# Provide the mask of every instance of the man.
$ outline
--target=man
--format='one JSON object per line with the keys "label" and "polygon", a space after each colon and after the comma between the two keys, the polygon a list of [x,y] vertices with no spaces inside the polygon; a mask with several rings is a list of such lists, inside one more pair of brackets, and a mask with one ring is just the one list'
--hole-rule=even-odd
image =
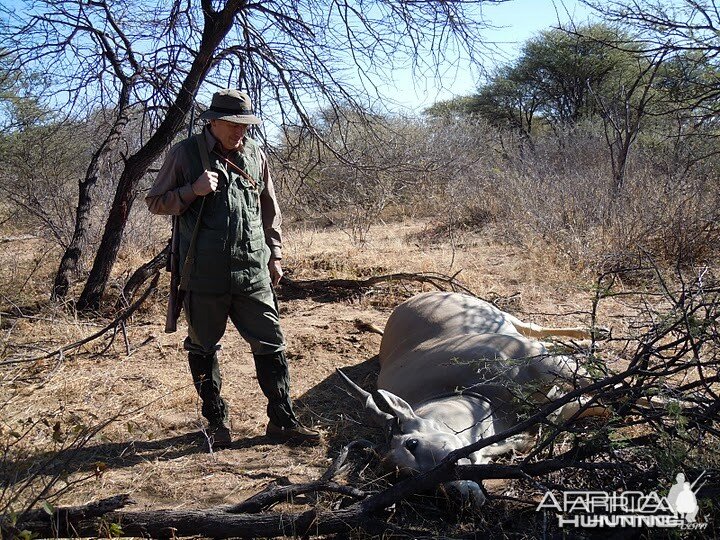
{"label": "man", "polygon": [[183,304],[188,325],[188,336],[184,342],[195,387],[202,401],[202,414],[209,421],[208,436],[211,449],[230,446],[231,440],[227,404],[220,394],[221,380],[217,352],[229,318],[253,351],[258,382],[268,400],[267,411],[269,419],[266,434],[275,439],[317,442],[320,434],[301,425],[294,414],[289,393],[289,370],[284,353],[285,341],[280,326],[276,300],[272,285],[277,285],[282,276],[280,214],[266,157],[256,142],[247,136],[248,126],[260,124],[260,119],[254,115],[248,94],[229,88],[214,94],[211,107],[199,117],[209,121],[202,133],[180,142],[171,149],[146,199],[149,210],[153,213],[179,216],[177,223],[179,265],[185,275],[180,287],[186,291]]}

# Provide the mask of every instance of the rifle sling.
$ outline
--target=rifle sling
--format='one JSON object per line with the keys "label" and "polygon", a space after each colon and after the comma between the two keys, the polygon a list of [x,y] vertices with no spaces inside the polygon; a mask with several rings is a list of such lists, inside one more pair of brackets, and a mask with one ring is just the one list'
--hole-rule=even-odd
{"label": "rifle sling", "polygon": [[255,192],[259,192],[258,185],[255,179],[254,179],[245,171],[233,162],[226,157],[221,154],[216,150],[213,150],[213,154],[214,153],[223,160],[226,165],[232,168],[239,174],[242,176],[251,184],[252,188]]}
{"label": "rifle sling", "polygon": [[[187,290],[190,278],[190,274],[194,265],[195,259],[196,243],[206,198],[203,196],[194,229],[192,235],[186,258],[182,269],[179,289],[183,291]],[[204,171],[210,171],[211,168],[209,156],[203,132],[195,137]]]}

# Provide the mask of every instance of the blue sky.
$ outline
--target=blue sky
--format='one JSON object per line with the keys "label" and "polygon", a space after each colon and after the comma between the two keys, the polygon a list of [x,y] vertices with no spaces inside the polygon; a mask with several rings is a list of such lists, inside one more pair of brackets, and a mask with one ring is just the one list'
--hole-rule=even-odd
{"label": "blue sky", "polygon": [[[489,4],[483,8],[483,18],[495,28],[485,33],[489,48],[486,55],[478,60],[487,69],[492,70],[493,65],[499,65],[516,57],[523,43],[541,31],[566,23],[571,19],[577,23],[587,22],[591,17],[591,11],[577,0],[512,0],[501,4]],[[466,58],[452,65],[441,66],[442,81],[437,81],[435,76],[413,76],[409,69],[396,72],[394,84],[386,84],[383,89],[389,96],[395,96],[397,104],[393,109],[400,111],[416,112],[437,101],[474,93],[481,76],[480,67]]]}
{"label": "blue sky", "polygon": [[[568,22],[571,18],[576,22],[586,22],[591,16],[591,11],[577,0],[510,0],[501,4],[485,4],[482,9],[482,15],[486,23],[496,28],[486,30],[484,35],[487,46],[485,53],[472,61],[467,56],[437,67],[437,71],[432,73],[414,73],[410,67],[396,69],[389,75],[373,81],[378,87],[380,98],[389,109],[398,112],[416,114],[437,101],[470,94],[474,92],[481,77],[481,69],[491,70],[495,66],[511,60],[517,56],[520,47],[526,40],[539,32]],[[200,101],[208,101],[215,88],[206,84],[200,91]],[[0,0],[7,7],[20,9],[18,0]]]}

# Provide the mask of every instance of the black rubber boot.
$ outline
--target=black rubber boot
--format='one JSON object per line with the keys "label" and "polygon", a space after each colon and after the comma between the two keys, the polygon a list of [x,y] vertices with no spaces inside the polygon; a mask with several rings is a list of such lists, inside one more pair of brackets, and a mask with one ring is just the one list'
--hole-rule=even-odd
{"label": "black rubber boot", "polygon": [[202,414],[208,421],[211,427],[218,426],[226,426],[228,422],[228,408],[220,393],[222,384],[217,353],[210,355],[203,355],[189,352],[188,358],[191,372],[196,390],[202,401]]}
{"label": "black rubber boot", "polygon": [[254,355],[257,378],[262,391],[268,400],[267,413],[271,423],[280,428],[289,428],[299,425],[293,409],[289,393],[289,371],[284,352],[261,355]]}

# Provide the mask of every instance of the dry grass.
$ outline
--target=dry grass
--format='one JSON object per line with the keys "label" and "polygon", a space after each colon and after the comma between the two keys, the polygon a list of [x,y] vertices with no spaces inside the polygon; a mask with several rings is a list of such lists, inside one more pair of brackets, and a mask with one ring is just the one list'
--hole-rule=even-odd
{"label": "dry grass", "polygon": [[[329,445],[314,450],[270,446],[260,438],[266,418],[247,345],[233,332],[227,332],[221,360],[225,376],[224,392],[231,404],[233,428],[240,447],[211,456],[200,451],[198,442],[187,436],[202,425],[181,345],[183,327],[172,336],[162,333],[164,293],[159,293],[136,315],[127,330],[133,353],[128,357],[121,334],[109,345],[109,335],[69,353],[58,363],[58,357],[3,368],[3,437],[18,475],[27,474],[43,459],[70,442],[74,434],[111,418],[118,417],[84,446],[80,459],[66,466],[71,479],[89,474],[92,478],[58,498],[63,503],[81,502],[90,498],[129,491],[146,506],[200,506],[240,500],[276,476],[290,476],[294,481],[317,477],[341,442],[342,410],[354,408],[343,394],[333,390],[323,398],[335,368],[369,361],[377,351],[380,336],[356,333],[352,323],[357,317],[382,327],[392,305],[417,287],[410,284],[408,290],[398,287],[396,298],[365,298],[334,304],[297,300],[282,304],[282,314],[290,345],[294,395],[300,397],[299,410],[306,421],[320,426],[329,433]],[[355,247],[340,230],[298,227],[288,230],[285,266],[292,278],[346,277],[351,278],[396,271],[454,273],[480,295],[500,297],[520,294],[517,309],[558,314],[579,309],[588,295],[561,270],[540,269],[542,251],[533,256],[521,250],[494,245],[485,237],[469,238],[467,244],[453,248],[446,243],[421,245],[416,239],[430,224],[419,221],[372,227],[366,245]],[[6,244],[2,254],[2,320],[3,360],[32,357],[77,340],[97,330],[101,323],[73,316],[46,300],[58,253],[45,254],[43,242],[33,240]],[[121,260],[116,280],[143,258],[129,256]],[[12,506],[20,508],[33,491],[28,489]],[[31,422],[39,422],[25,437],[16,439]],[[94,477],[94,463],[105,463]],[[16,481],[10,484],[11,491],[21,485]],[[540,323],[552,316],[536,316]],[[38,486],[47,478],[41,475],[36,481]]]}
{"label": "dry grass", "polygon": [[[361,139],[360,149],[349,143],[336,150],[365,168],[365,176],[350,175],[347,165],[328,155],[317,156],[317,164],[308,148],[300,159],[293,154],[287,156],[291,166],[284,170],[282,161],[276,164],[281,194],[285,196],[288,208],[296,216],[320,216],[340,226],[358,245],[366,241],[367,224],[420,218],[431,219],[427,238],[416,237],[420,245],[442,240],[457,246],[467,238],[463,231],[479,231],[490,226],[489,236],[529,252],[550,251],[554,266],[569,267],[572,276],[634,264],[647,253],[663,266],[689,268],[717,263],[720,241],[720,190],[716,181],[718,159],[714,155],[693,164],[673,160],[673,149],[664,138],[647,136],[633,146],[624,185],[616,190],[608,150],[600,123],[588,121],[565,131],[536,134],[531,143],[511,132],[487,126],[477,119],[431,120],[389,118],[365,134],[347,133],[349,140]],[[306,181],[298,184],[296,171],[308,169]],[[399,140],[402,154],[393,153]]]}
{"label": "dry grass", "polygon": [[[351,376],[366,388],[374,385],[373,362],[381,337],[356,331],[353,321],[358,318],[382,327],[392,307],[420,286],[400,284],[385,295],[370,295],[332,303],[306,299],[283,302],[281,312],[289,346],[293,392],[302,421],[319,427],[325,434],[325,443],[316,448],[271,445],[263,436],[265,423],[264,400],[256,382],[249,347],[231,330],[225,336],[221,360],[236,445],[214,454],[205,453],[199,432],[203,424],[182,348],[184,324],[175,335],[163,334],[165,289],[153,296],[127,327],[132,354],[128,356],[121,334],[110,344],[108,335],[63,357],[1,367],[0,446],[7,450],[0,503],[22,510],[52,478],[62,478],[43,498],[62,504],[80,503],[119,493],[131,493],[141,508],[196,508],[239,502],[280,477],[300,482],[318,478],[343,444],[360,436],[381,440],[379,431],[362,427],[355,405],[339,387],[334,368],[347,367]],[[506,309],[540,324],[577,324],[589,322],[592,280],[538,240],[537,247],[496,244],[492,227],[464,235],[455,242],[425,240],[438,222],[425,220],[408,220],[370,227],[365,244],[353,244],[342,230],[295,224],[286,228],[285,268],[294,279],[351,278],[402,271],[454,274],[480,296],[506,301]],[[71,315],[46,299],[57,253],[45,254],[42,241],[8,242],[2,252],[2,360],[31,357],[81,338],[98,329],[100,322]],[[398,509],[398,525],[428,527],[437,534],[456,533],[475,527],[498,531],[516,524],[512,516],[523,515],[533,524],[535,514],[497,502],[476,524],[442,524],[442,513],[420,498]],[[624,329],[629,309],[620,299],[605,302],[598,323]],[[118,288],[129,271],[151,255],[129,251],[121,259],[114,277]],[[352,475],[353,481],[373,490],[387,482],[376,468]],[[509,483],[492,485],[495,494],[521,493],[529,486]],[[72,442],[107,421],[107,425],[81,444]],[[63,447],[80,447],[75,453],[57,454]]]}

